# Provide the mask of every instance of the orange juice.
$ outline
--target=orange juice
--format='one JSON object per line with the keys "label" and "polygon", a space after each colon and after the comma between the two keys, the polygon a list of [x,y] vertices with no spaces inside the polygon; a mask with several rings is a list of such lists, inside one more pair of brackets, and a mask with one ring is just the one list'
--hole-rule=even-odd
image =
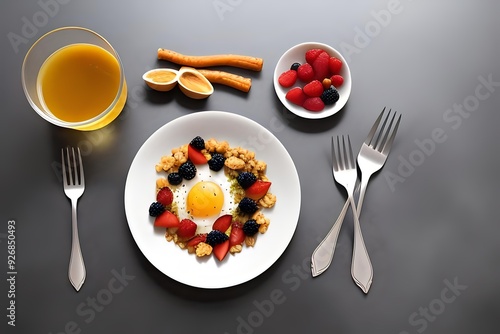
{"label": "orange juice", "polygon": [[[40,70],[37,80],[37,88],[43,104],[53,115],[63,121],[70,122],[77,122],[86,121],[99,115],[112,105],[119,92],[121,79],[119,61],[110,53],[99,46],[88,44],[73,44],[57,50],[45,61]],[[109,120],[102,124],[103,120],[99,120],[99,126],[86,126],[86,131],[106,125],[119,114],[124,103],[120,106],[117,106],[118,110],[111,113]],[[122,92],[126,95],[125,83]]]}

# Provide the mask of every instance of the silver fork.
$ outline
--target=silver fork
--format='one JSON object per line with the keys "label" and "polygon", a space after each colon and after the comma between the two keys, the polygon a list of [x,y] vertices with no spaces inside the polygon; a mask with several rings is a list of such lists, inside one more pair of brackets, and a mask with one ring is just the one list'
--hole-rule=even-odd
{"label": "silver fork", "polygon": [[[385,162],[389,153],[401,119],[400,114],[394,127],[393,124],[396,114],[393,114],[388,127],[386,127],[391,111],[387,114],[375,140],[374,138],[386,108],[384,108],[373,125],[358,155],[358,164],[362,172],[362,192],[359,197],[357,209],[358,215],[360,214],[368,181],[372,174],[379,170]],[[331,229],[312,254],[311,268],[313,277],[317,276],[324,272],[329,266],[333,258],[337,240],[344,218],[349,206],[349,200],[347,200],[338,217]]]}
{"label": "silver fork", "polygon": [[340,146],[340,138],[337,136],[337,155],[335,151],[335,143],[332,137],[332,149],[333,173],[335,180],[345,188],[348,194],[348,202],[350,203],[353,214],[354,222],[354,237],[353,256],[351,268],[351,274],[356,284],[361,288],[364,293],[368,293],[373,277],[373,269],[362,235],[357,210],[354,201],[354,192],[357,179],[357,172],[356,163],[353,156],[352,148],[349,136],[347,135],[348,151],[344,137],[342,135],[342,150]]}
{"label": "silver fork", "polygon": [[[396,112],[393,113],[391,119],[391,109],[387,114],[379,131],[376,137],[375,136],[381,120],[386,109],[384,108],[372,127],[368,135],[361,148],[357,159],[358,165],[361,171],[361,188],[357,208],[360,214],[369,178],[376,172],[380,170],[385,163],[398,129],[401,118],[401,113],[398,117],[395,125],[393,126],[394,121],[397,114]],[[390,120],[388,127],[387,124],[390,117]]]}
{"label": "silver fork", "polygon": [[86,275],[86,271],[80,246],[78,233],[77,220],[77,204],[78,200],[83,194],[85,187],[83,166],[79,148],[77,148],[78,160],[77,162],[74,148],[66,148],[66,151],[62,148],[62,168],[64,192],[71,201],[72,207],[72,243],[69,267],[68,273],[70,282],[78,292],[85,280]]}

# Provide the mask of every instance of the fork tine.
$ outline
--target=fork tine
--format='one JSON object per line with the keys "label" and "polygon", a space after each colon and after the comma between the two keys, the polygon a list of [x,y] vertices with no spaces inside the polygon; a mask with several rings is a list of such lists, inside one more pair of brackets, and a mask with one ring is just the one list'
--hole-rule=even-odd
{"label": "fork tine", "polygon": [[82,185],[85,183],[84,178],[84,174],[83,165],[82,161],[81,154],[79,147],[77,147],[77,150],[79,162],[79,170],[78,168],[80,180],[79,184]]}
{"label": "fork tine", "polygon": [[61,154],[62,170],[63,182],[66,186],[67,182],[66,165],[65,159],[66,159],[64,148],[62,149],[61,150]]}
{"label": "fork tine", "polygon": [[392,127],[396,114],[396,112],[394,112],[387,128],[385,126],[390,116],[390,110],[389,113],[386,118],[382,127],[379,134],[379,137],[384,133],[383,137],[381,141],[377,143],[376,147],[374,147],[377,151],[381,152],[386,142]]}
{"label": "fork tine", "polygon": [[[392,109],[390,109],[384,120],[382,125],[378,133],[376,141],[372,145],[373,148],[378,151],[381,151],[381,148],[383,141],[380,140],[382,135],[384,132],[386,128],[387,122],[391,114]],[[390,130],[390,125],[389,128]]]}
{"label": "fork tine", "polygon": [[381,152],[382,154],[387,155],[388,155],[395,137],[400,123],[401,115],[402,114],[400,114],[390,136],[384,146]]}
{"label": "fork tine", "polygon": [[66,148],[66,163],[65,161],[66,167],[66,175],[65,173],[66,179],[66,185],[73,185],[73,175],[71,159],[70,152],[69,148]]}
{"label": "fork tine", "polygon": [[337,168],[337,159],[335,159],[335,142],[332,135],[332,144],[330,150],[332,154],[332,166],[333,170],[336,170]]}
{"label": "fork tine", "polygon": [[[71,149],[71,153],[73,162],[72,166],[73,169],[71,174],[73,178],[71,180],[72,185],[80,184],[79,183],[79,179],[76,158],[75,151],[73,147]],[[71,167],[71,164],[70,165]]]}
{"label": "fork tine", "polygon": [[354,169],[355,167],[355,162],[351,144],[349,134],[347,137],[349,149],[349,157],[348,155],[349,164],[348,168],[350,169]]}
{"label": "fork tine", "polygon": [[347,155],[345,141],[344,135],[342,135],[342,147],[343,153],[340,155],[342,155],[343,165],[343,170],[345,170],[349,168],[349,165],[350,163]]}
{"label": "fork tine", "polygon": [[332,135],[331,142],[331,147],[332,163],[333,171],[339,170],[338,169],[338,162],[336,158],[335,149],[335,140],[333,136]]}
{"label": "fork tine", "polygon": [[370,145],[371,142],[377,129],[381,119],[385,111],[386,107],[384,107],[382,111],[379,115],[377,119],[374,124],[370,130],[369,134],[368,134],[366,139],[364,143],[368,145]]}

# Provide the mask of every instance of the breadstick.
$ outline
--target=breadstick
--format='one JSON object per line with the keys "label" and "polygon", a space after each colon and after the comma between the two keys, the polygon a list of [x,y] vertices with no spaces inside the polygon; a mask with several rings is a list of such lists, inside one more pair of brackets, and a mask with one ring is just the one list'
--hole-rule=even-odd
{"label": "breadstick", "polygon": [[236,89],[244,92],[248,92],[251,87],[251,79],[230,73],[221,71],[201,69],[197,69],[197,71],[207,78],[211,83],[222,84]]}
{"label": "breadstick", "polygon": [[181,65],[190,66],[196,68],[202,67],[223,66],[232,66],[255,71],[261,71],[263,66],[263,59],[249,56],[228,54],[214,55],[198,56],[184,55],[167,49],[159,48],[158,51],[158,59],[166,60]]}

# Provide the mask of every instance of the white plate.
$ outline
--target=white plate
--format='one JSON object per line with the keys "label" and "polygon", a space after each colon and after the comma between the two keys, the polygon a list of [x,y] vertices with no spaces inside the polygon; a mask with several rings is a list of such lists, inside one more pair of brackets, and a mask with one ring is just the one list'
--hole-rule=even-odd
{"label": "white plate", "polygon": [[[211,111],[204,111],[180,117],[163,126],[147,139],[137,153],[130,167],[126,182],[124,199],[126,216],[131,233],[139,248],[147,259],[159,270],[171,278],[187,285],[202,288],[222,288],[237,285],[253,279],[268,269],[283,253],[291,240],[297,226],[301,202],[301,193],[299,179],[294,163],[285,148],[273,134],[257,123],[245,117],[227,112]],[[256,152],[256,159],[265,161],[268,165],[266,174],[272,183],[270,191],[277,196],[277,202],[274,208],[265,210],[265,214],[271,221],[268,231],[264,234],[259,234],[254,247],[244,247],[241,253],[234,255],[228,254],[221,263],[213,256],[200,259],[177,246],[172,242],[167,242],[164,237],[165,228],[154,228],[152,219],[148,213],[149,206],[155,199],[155,182],[162,174],[156,172],[154,167],[161,157],[170,153],[171,149],[187,143],[197,135],[207,139],[227,140],[232,147],[240,146]],[[250,143],[256,143],[254,148]]]}
{"label": "white plate", "polygon": [[[329,117],[342,109],[348,101],[350,95],[352,82],[349,66],[343,56],[336,50],[330,46],[322,43],[312,42],[308,42],[299,44],[291,48],[283,54],[276,65],[273,80],[276,93],[279,99],[288,110],[301,117],[311,119],[317,119]],[[332,56],[339,58],[343,63],[340,75],[344,77],[344,82],[342,86],[338,88],[340,98],[335,104],[327,106],[320,112],[312,112],[290,102],[285,98],[287,91],[291,88],[284,88],[279,84],[278,79],[281,74],[290,68],[293,63],[297,62],[301,64],[305,62],[305,52],[314,48],[320,48],[328,52]],[[299,82],[294,86],[301,86]]]}

